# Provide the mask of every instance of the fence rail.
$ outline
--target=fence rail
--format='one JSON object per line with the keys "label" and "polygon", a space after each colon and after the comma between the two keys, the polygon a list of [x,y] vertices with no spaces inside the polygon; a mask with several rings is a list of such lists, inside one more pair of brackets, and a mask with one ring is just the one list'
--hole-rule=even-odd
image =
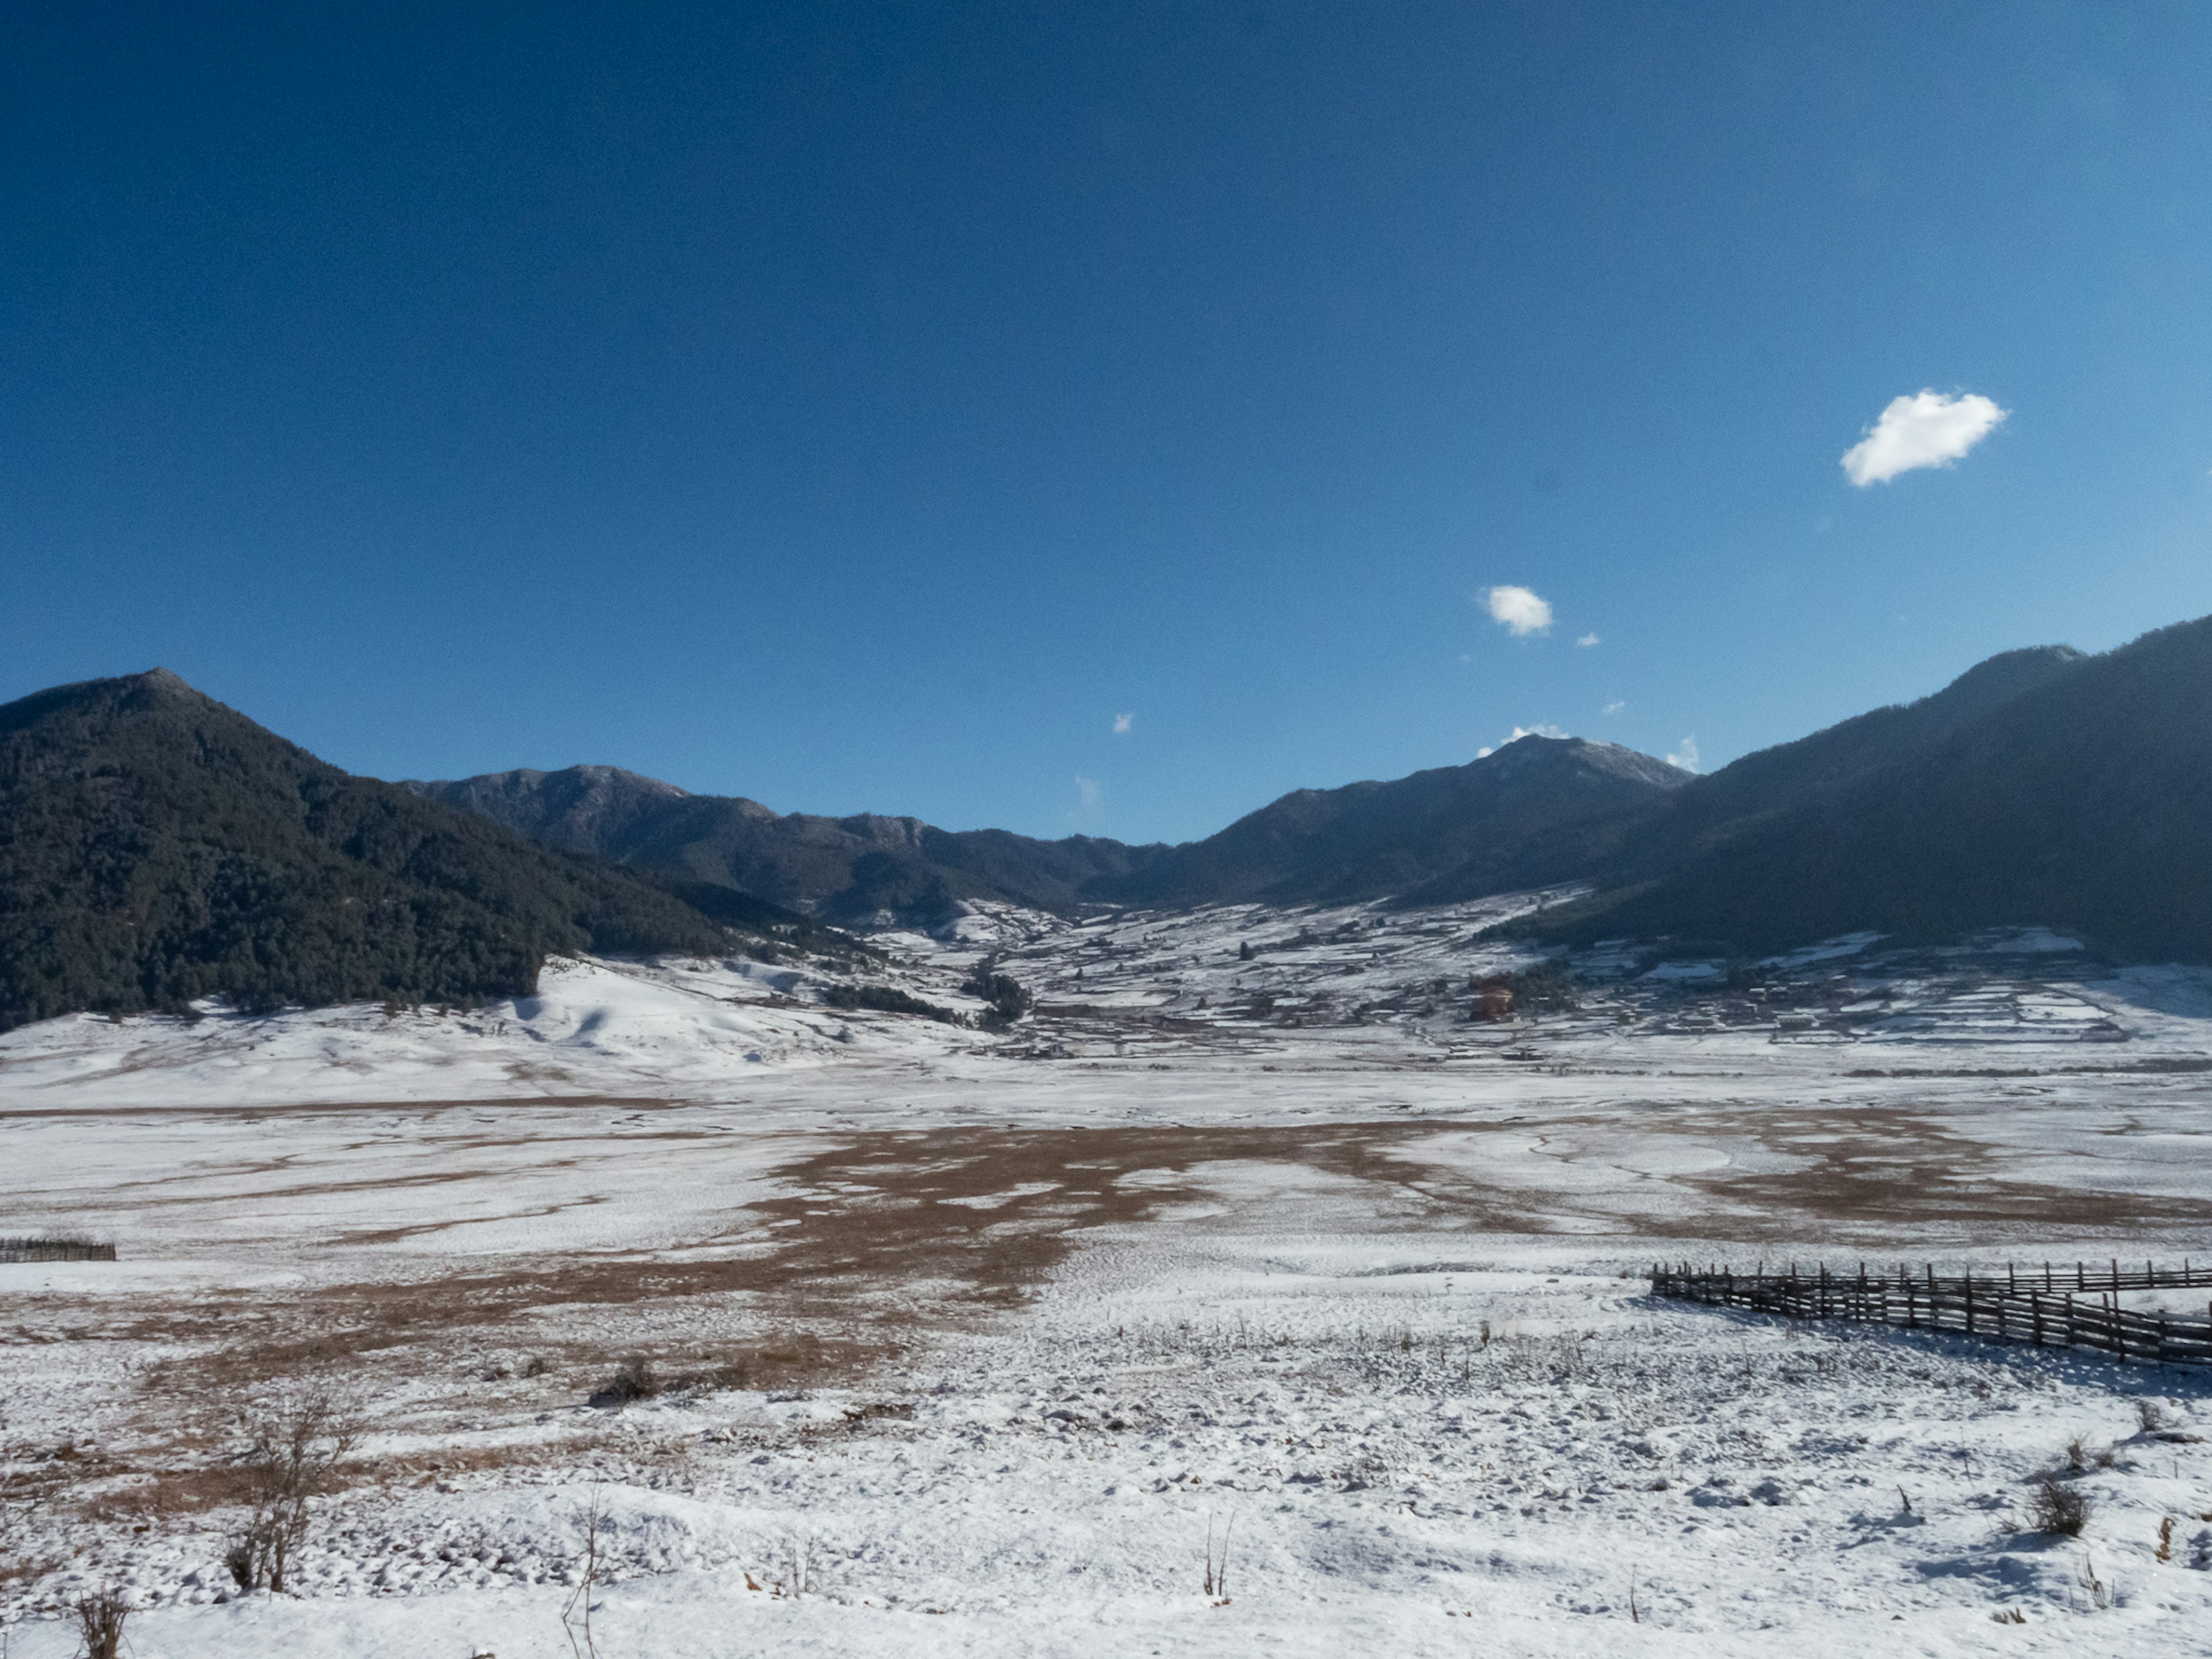
{"label": "fence rail", "polygon": [[2036,1346],[2087,1348],[2141,1363],[2212,1364],[2212,1297],[2204,1318],[2136,1311],[2118,1304],[2121,1291],[2212,1287],[2212,1267],[2124,1265],[2115,1259],[2106,1267],[2008,1266],[2002,1274],[1939,1274],[1933,1267],[1871,1270],[1863,1262],[1849,1273],[1832,1273],[1824,1264],[1802,1272],[1795,1263],[1772,1273],[1762,1264],[1748,1274],[1718,1266],[1654,1265],[1651,1283],[1654,1295],[1714,1305],[1743,1307],[1790,1318],[1871,1322]]}
{"label": "fence rail", "polygon": [[83,1240],[29,1237],[0,1237],[0,1263],[46,1262],[82,1261],[114,1261],[117,1258],[116,1246],[112,1243],[97,1243]]}

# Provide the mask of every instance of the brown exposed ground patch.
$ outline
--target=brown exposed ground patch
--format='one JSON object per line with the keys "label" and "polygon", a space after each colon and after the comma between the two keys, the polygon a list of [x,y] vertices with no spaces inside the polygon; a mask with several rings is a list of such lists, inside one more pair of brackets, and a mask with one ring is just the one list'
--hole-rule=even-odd
{"label": "brown exposed ground patch", "polygon": [[[769,1176],[776,1195],[748,1206],[741,1224],[681,1249],[511,1257],[408,1280],[367,1277],[314,1287],[231,1291],[203,1299],[113,1300],[14,1334],[16,1341],[117,1338],[158,1342],[174,1356],[141,1376],[145,1453],[127,1468],[54,1471],[55,1482],[148,1509],[207,1507],[235,1495],[219,1455],[220,1423],[280,1380],[322,1376],[406,1407],[408,1431],[434,1435],[466,1420],[508,1420],[580,1405],[632,1355],[678,1389],[818,1387],[877,1377],[929,1330],[967,1323],[1016,1305],[1099,1230],[1142,1229],[1170,1209],[1212,1197],[1208,1165],[1275,1166],[1291,1200],[1319,1175],[1370,1231],[1544,1232],[1578,1221],[1580,1236],[1770,1239],[1863,1235],[1893,1249],[1903,1237],[2026,1237],[2037,1229],[2124,1237],[2131,1227],[2212,1225],[2212,1201],[2096,1189],[2097,1160],[2082,1158],[2081,1187],[2010,1179],[2003,1157],[1936,1116],[1902,1108],[1628,1107],[1533,1123],[1424,1119],[1285,1126],[947,1128],[798,1135]],[[1528,1180],[1525,1146],[1540,1133],[1574,1140],[1602,1163],[1607,1134],[1630,1132],[1761,1150],[1785,1168],[1712,1170],[1550,1191]],[[380,1480],[531,1455],[485,1446],[393,1462]],[[1492,1135],[1513,1138],[1521,1167],[1511,1182],[1485,1181],[1480,1147]],[[368,1247],[399,1235],[390,1230],[325,1246],[313,1261],[394,1264]],[[295,1206],[361,1183],[290,1186],[276,1195]],[[1452,1160],[1423,1157],[1421,1142],[1446,1135],[1459,1144]],[[1220,1225],[1249,1226],[1253,1212],[1238,1197]]]}
{"label": "brown exposed ground patch", "polygon": [[[1231,1162],[1300,1166],[1371,1183],[1431,1221],[1451,1221],[1412,1185],[1407,1164],[1389,1155],[1395,1145],[1439,1126],[1365,1123],[1259,1127],[957,1128],[850,1136],[776,1170],[790,1194],[756,1206],[779,1236],[780,1258],[819,1290],[908,1276],[957,1279],[981,1303],[1004,1304],[1041,1279],[1093,1228],[1141,1224],[1164,1208],[1202,1198],[1206,1186],[1194,1173],[1212,1164]],[[1495,1219],[1492,1211],[1463,1207],[1455,1218],[1463,1226]]]}
{"label": "brown exposed ground patch", "polygon": [[[1688,1224],[1651,1231],[1712,1237],[1771,1237],[1795,1220],[1888,1241],[1937,1230],[2035,1228],[2070,1234],[2123,1235],[2135,1228],[2212,1225],[2212,1200],[2008,1178],[2001,1154],[1947,1127],[1931,1115],[1902,1109],[1856,1108],[1832,1112],[1768,1109],[1744,1115],[1768,1149],[1809,1162],[1795,1170],[1755,1174],[1697,1174],[1680,1179],[1733,1212],[1749,1203],[1771,1218],[1716,1233],[1713,1216],[1697,1217]],[[2084,1160],[2085,1183],[2095,1179],[2094,1160]]]}
{"label": "brown exposed ground patch", "polygon": [[[1758,1242],[1819,1236],[1897,1248],[1902,1239],[2008,1238],[2035,1231],[2123,1237],[2142,1229],[2212,1228],[2212,1201],[2192,1197],[2098,1187],[2097,1160],[2082,1158],[2080,1185],[2012,1178],[2006,1172],[2006,1155],[1960,1133],[1935,1115],[1905,1108],[1699,1108],[1652,1113],[1626,1124],[1620,1115],[1547,1117],[1541,1123],[1437,1125],[1438,1132],[1559,1138],[1592,1150],[1560,1154],[1562,1164],[1609,1163],[1605,1140],[1626,1130],[1771,1156],[1784,1169],[1726,1168],[1644,1176],[1607,1193],[1542,1192],[1517,1181],[1510,1197],[1484,1186],[1480,1175],[1460,1165],[1416,1170],[1407,1177],[1441,1203],[1523,1212],[1522,1231],[1553,1231],[1542,1215],[1574,1215],[1626,1236]],[[1418,1165],[1418,1144],[1397,1155]]]}
{"label": "brown exposed ground patch", "polygon": [[[958,1322],[1018,1304],[1096,1229],[1134,1227],[1207,1194],[1204,1167],[1221,1163],[1284,1167],[1291,1190],[1301,1168],[1366,1189],[1367,1224],[1394,1230],[1550,1232],[1571,1217],[1578,1233],[1743,1240],[1825,1235],[1999,1234],[2033,1228],[2121,1236],[2132,1227],[2212,1225],[2212,1201],[2008,1179],[1999,1158],[1931,1115],[1897,1108],[1685,1109],[1636,1114],[1636,1130],[1762,1149],[1790,1167],[1661,1175],[1606,1192],[1547,1191],[1526,1180],[1486,1183],[1479,1163],[1425,1161],[1419,1143],[1432,1136],[1531,1136],[1540,1125],[1438,1120],[1258,1127],[969,1127],[807,1135],[771,1176],[781,1194],[749,1206],[743,1225],[684,1249],[514,1260],[409,1282],[367,1281],[110,1312],[109,1334],[164,1340],[198,1353],[174,1362],[200,1387],[248,1388],[276,1376],[409,1357],[526,1346],[579,1366],[634,1346],[681,1370],[711,1366],[769,1328],[817,1345],[792,1372],[854,1374],[933,1325]],[[1540,1128],[1597,1147],[1620,1117],[1549,1119]],[[676,1332],[738,1333],[710,1352],[682,1353]],[[342,1244],[375,1244],[427,1228],[351,1234]],[[295,1201],[353,1183],[289,1188]]]}
{"label": "brown exposed ground patch", "polygon": [[[170,1367],[179,1385],[249,1388],[274,1377],[359,1364],[402,1349],[524,1346],[569,1353],[577,1345],[546,1336],[563,1328],[562,1309],[646,1325],[699,1323],[690,1314],[744,1309],[748,1322],[809,1333],[809,1358],[775,1362],[814,1374],[851,1370],[903,1345],[917,1328],[1016,1304],[1094,1227],[1141,1223],[1164,1206],[1198,1197],[1198,1185],[1175,1178],[1222,1158],[1304,1164],[1410,1188],[1381,1148],[1413,1127],[1357,1125],[1311,1129],[957,1130],[807,1137],[808,1151],[773,1172],[785,1195],[750,1206],[745,1226],[685,1250],[565,1255],[404,1282],[345,1283],[155,1308],[108,1319],[107,1334],[201,1350]],[[433,1224],[349,1234],[341,1243],[371,1244],[435,1228]],[[319,1194],[321,1186],[289,1190],[295,1200]]]}

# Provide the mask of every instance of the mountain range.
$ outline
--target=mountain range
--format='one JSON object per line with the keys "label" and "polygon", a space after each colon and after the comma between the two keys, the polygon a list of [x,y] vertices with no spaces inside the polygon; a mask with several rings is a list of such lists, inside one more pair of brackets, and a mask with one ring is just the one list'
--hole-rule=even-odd
{"label": "mountain range", "polygon": [[1879,709],[1698,777],[1616,744],[1529,736],[1463,765],[1286,795],[1202,841],[1176,847],[940,830],[908,817],[789,815],[599,765],[398,785],[349,776],[161,672],[55,688],[0,708],[0,1027],[74,1009],[175,1007],[216,991],[242,1002],[461,999],[527,988],[548,951],[714,951],[784,941],[849,948],[824,926],[937,925],[981,899],[1064,912],[1099,906],[1448,901],[1567,882],[1592,890],[1521,926],[1565,943],[1626,935],[1729,954],[1765,951],[1860,928],[1932,939],[1987,927],[2041,924],[2069,929],[2118,957],[2212,959],[2212,617],[2169,627],[2096,657],[2057,646],[2003,653],[1917,702]]}
{"label": "mountain range", "polygon": [[908,817],[781,816],[751,800],[698,796],[612,768],[512,773],[409,787],[565,849],[757,893],[779,903],[848,925],[934,924],[979,897],[1060,911],[1091,904],[1181,907],[1212,902],[1448,902],[1534,885],[1585,881],[1600,890],[1583,902],[1544,913],[1545,936],[1667,935],[1727,952],[1771,949],[1862,927],[1929,939],[1985,927],[2041,923],[2075,929],[2112,951],[2201,958],[2211,952],[2212,617],[2171,627],[2098,657],[2058,645],[2002,653],[1917,702],[1880,708],[1698,777],[1627,748],[1574,738],[1524,737],[1474,761],[1389,781],[1295,791],[1196,843],[1135,846],[1088,836],[1042,842],[999,831],[947,832]]}

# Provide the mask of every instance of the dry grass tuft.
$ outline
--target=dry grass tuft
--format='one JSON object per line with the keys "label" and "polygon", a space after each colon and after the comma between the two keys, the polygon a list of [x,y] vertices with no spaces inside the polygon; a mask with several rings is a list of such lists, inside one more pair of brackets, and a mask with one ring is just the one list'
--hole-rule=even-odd
{"label": "dry grass tuft", "polygon": [[125,1624],[131,1608],[119,1588],[111,1587],[81,1597],[70,1610],[69,1619],[76,1626],[83,1650],[82,1659],[119,1659]]}

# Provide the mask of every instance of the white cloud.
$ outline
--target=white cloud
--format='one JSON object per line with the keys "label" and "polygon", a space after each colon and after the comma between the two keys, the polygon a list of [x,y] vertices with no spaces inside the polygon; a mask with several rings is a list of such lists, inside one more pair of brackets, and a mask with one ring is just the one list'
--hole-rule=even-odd
{"label": "white cloud", "polygon": [[1963,393],[1954,397],[1926,390],[1893,399],[1862,440],[1842,457],[1841,463],[1853,485],[1863,488],[1912,470],[1948,465],[1966,453],[2009,415],[1992,400],[1978,394]]}
{"label": "white cloud", "polygon": [[1121,713],[1114,717],[1111,728],[1115,734],[1127,734],[1133,729],[1133,713]]}
{"label": "white cloud", "polygon": [[1600,635],[1593,631],[1579,636],[1576,641],[1577,647],[1595,647],[1601,643]]}
{"label": "white cloud", "polygon": [[1553,624],[1553,612],[1550,605],[1530,590],[1520,586],[1499,586],[1488,588],[1481,597],[1492,619],[1507,628],[1513,635],[1519,636],[1547,631]]}
{"label": "white cloud", "polygon": [[1606,704],[1601,710],[1602,714],[1607,715],[1616,714],[1625,710],[1626,705],[1625,700],[1615,700]]}
{"label": "white cloud", "polygon": [[1700,760],[1698,746],[1694,736],[1685,736],[1678,750],[1668,753],[1665,757],[1668,763],[1680,769],[1694,773],[1698,770]]}
{"label": "white cloud", "polygon": [[1097,781],[1079,775],[1074,778],[1079,805],[1082,810],[1094,809],[1102,803],[1105,792],[1103,785]]}

